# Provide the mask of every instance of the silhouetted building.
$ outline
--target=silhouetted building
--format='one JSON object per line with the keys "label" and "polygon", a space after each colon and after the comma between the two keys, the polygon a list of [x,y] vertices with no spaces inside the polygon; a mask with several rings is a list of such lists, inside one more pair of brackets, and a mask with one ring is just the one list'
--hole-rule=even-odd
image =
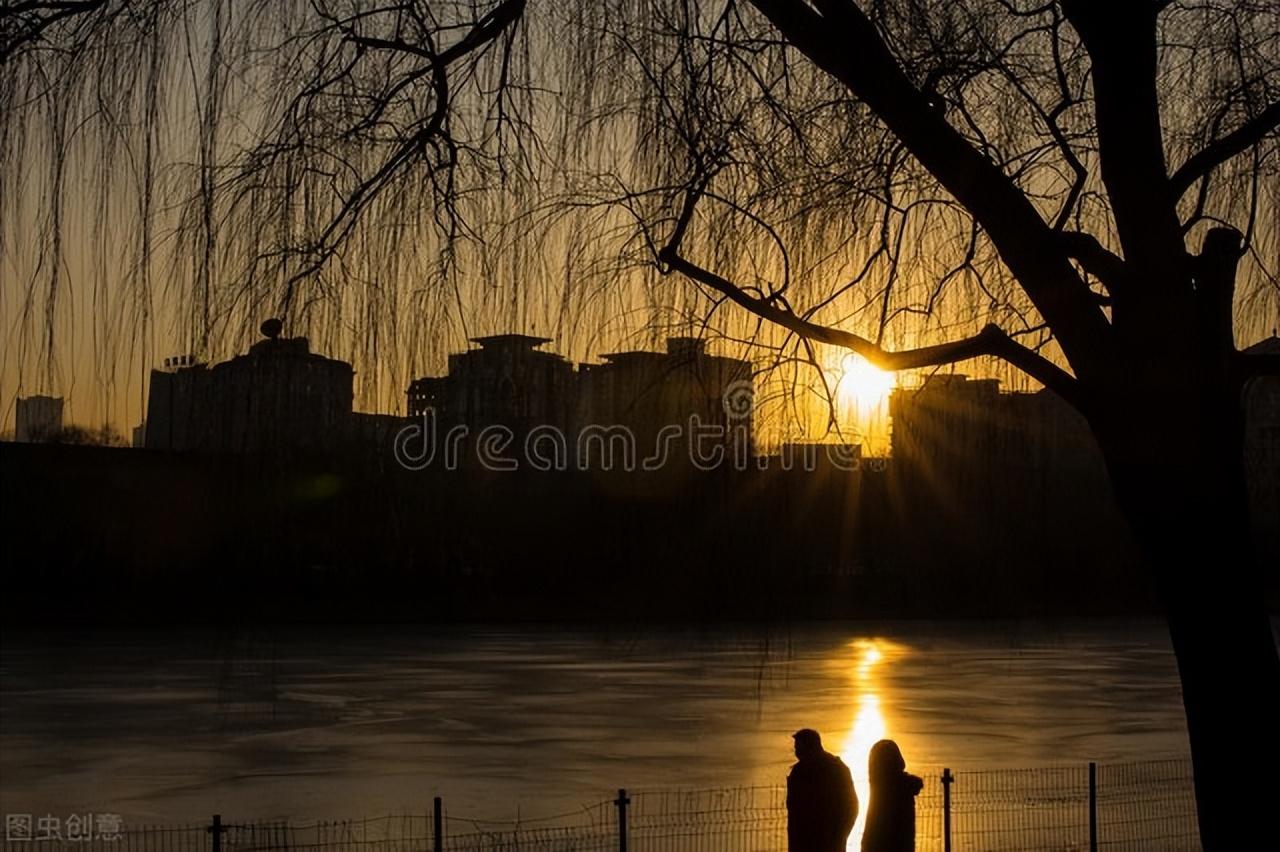
{"label": "silhouetted building", "polygon": [[430,408],[441,430],[463,425],[470,439],[487,427],[498,425],[510,428],[516,437],[508,455],[527,453],[525,439],[535,427],[550,428],[564,436],[563,451],[569,465],[624,470],[641,468],[646,459],[660,467],[689,464],[696,443],[707,467],[721,467],[740,457],[744,467],[752,451],[750,362],[708,355],[703,341],[695,338],[669,338],[666,352],[625,352],[605,355],[603,364],[584,364],[578,369],[558,354],[538,350],[551,340],[514,333],[473,339],[481,347],[449,356],[446,376],[417,378],[407,389],[407,406],[410,417],[420,417]]}
{"label": "silhouetted building", "polygon": [[638,464],[648,459],[655,464],[680,463],[708,467],[736,464],[744,468],[753,454],[752,414],[754,399],[751,365],[748,361],[707,354],[704,340],[688,337],[668,338],[666,353],[632,351],[603,355],[604,363],[581,365],[579,419],[582,428],[618,425],[625,427],[635,436]]}
{"label": "silhouetted building", "polygon": [[17,399],[15,417],[15,441],[24,443],[48,441],[54,438],[62,431],[64,401],[61,397],[37,396]]}
{"label": "silhouetted building", "polygon": [[25,444],[38,443],[56,438],[63,429],[63,397],[18,397],[18,409],[14,413],[14,439]]}
{"label": "silhouetted building", "polygon": [[132,428],[131,443],[131,447],[140,449],[146,447],[146,442],[145,438],[146,432],[146,426],[145,421]]}
{"label": "silhouetted building", "polygon": [[[1006,571],[1012,584],[1029,564],[1040,564],[1072,576],[1091,571],[1101,583],[1123,575],[1124,566],[1136,564],[1137,553],[1115,499],[1102,454],[1085,419],[1052,391],[1002,393],[996,380],[942,374],[931,377],[919,387],[897,389],[890,398],[892,461],[889,474],[889,501],[897,518],[907,526],[928,523],[929,536],[913,537],[904,530],[897,535],[898,549],[892,556],[914,564],[942,563],[951,577],[963,577],[962,562],[988,577]],[[1280,378],[1258,378],[1245,389],[1245,463],[1248,479],[1253,539],[1261,565],[1280,565]],[[1272,337],[1246,350],[1258,353],[1280,351],[1280,338]],[[901,557],[909,548],[919,552]]]}
{"label": "silhouetted building", "polygon": [[276,452],[329,453],[341,449],[348,440],[352,410],[353,371],[349,363],[311,353],[306,337],[282,338],[271,336],[252,345],[248,353],[211,367],[188,356],[167,360],[165,370],[152,370],[145,430],[145,446],[150,449],[235,453]]}
{"label": "silhouetted building", "polygon": [[368,464],[373,464],[379,467],[388,467],[395,464],[394,448],[398,433],[410,422],[401,416],[375,413],[354,412],[349,415],[345,451],[350,456],[357,457]]}
{"label": "silhouetted building", "polygon": [[450,382],[448,376],[442,377],[425,377],[414,380],[409,386],[407,393],[407,414],[412,418],[419,418],[428,410],[434,411],[438,416],[443,410],[447,403],[448,393]]}
{"label": "silhouetted building", "polygon": [[883,557],[929,573],[920,582],[932,589],[948,588],[950,594],[963,595],[975,588],[1020,589],[1048,599],[1074,586],[1104,588],[1119,598],[1138,594],[1137,555],[1128,529],[1117,507],[1101,453],[1085,419],[1052,391],[1002,393],[997,379],[973,379],[959,374],[936,374],[917,387],[896,389],[890,396],[892,458],[886,482],[892,550]]}
{"label": "silhouetted building", "polygon": [[[952,470],[975,477],[985,469],[1018,467],[1039,471],[1053,477],[1084,475],[1100,487],[1107,487],[1105,464],[1086,419],[1048,388],[1033,392],[1003,392],[995,379],[973,379],[957,374],[932,375],[920,387],[896,389],[890,397],[891,442],[893,462],[899,470],[919,469],[924,476],[935,478]],[[1280,478],[1275,472],[1280,471],[1280,379],[1265,377],[1254,380],[1245,392],[1246,463],[1259,480],[1275,485]],[[1280,351],[1280,338],[1272,337],[1249,348],[1248,353]]]}
{"label": "silhouetted building", "polygon": [[505,426],[520,436],[534,426],[547,425],[563,429],[567,427],[573,402],[575,378],[572,364],[558,354],[538,350],[551,339],[518,334],[504,334],[472,339],[480,348],[449,355],[447,376],[422,378],[413,382],[408,389],[408,410],[411,417],[419,416],[428,408],[433,408],[442,425],[465,425],[473,433],[492,425]]}
{"label": "silhouetted building", "polygon": [[1001,392],[998,379],[973,379],[961,374],[939,374],[928,377],[920,387],[895,389],[890,397],[891,451],[894,463],[900,469],[919,468],[937,473],[953,469],[975,472],[987,461],[1019,464],[1040,469],[1077,470],[1103,473],[1102,460],[1086,420],[1069,405],[1049,389],[1033,392]]}

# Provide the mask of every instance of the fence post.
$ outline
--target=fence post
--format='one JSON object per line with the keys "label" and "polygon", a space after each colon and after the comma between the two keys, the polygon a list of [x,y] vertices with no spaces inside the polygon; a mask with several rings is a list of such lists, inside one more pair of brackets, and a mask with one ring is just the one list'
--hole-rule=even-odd
{"label": "fence post", "polygon": [[944,852],[951,852],[952,848],[951,833],[951,785],[955,780],[949,768],[944,768],[941,778],[943,789],[943,842]]}
{"label": "fence post", "polygon": [[443,848],[443,830],[442,807],[442,797],[436,796],[433,801],[433,848],[434,852],[442,852]]}
{"label": "fence post", "polygon": [[221,852],[222,842],[222,835],[225,829],[223,828],[220,814],[214,814],[212,817],[212,825],[206,830],[212,835],[212,852]]}
{"label": "fence post", "polygon": [[1091,761],[1088,768],[1089,788],[1089,846],[1090,852],[1097,852],[1098,848],[1097,831],[1097,796],[1096,763]]}
{"label": "fence post", "polygon": [[625,788],[618,789],[618,797],[615,801],[618,813],[618,830],[619,852],[627,852],[628,845],[627,840],[627,807],[630,803],[630,799],[627,796]]}

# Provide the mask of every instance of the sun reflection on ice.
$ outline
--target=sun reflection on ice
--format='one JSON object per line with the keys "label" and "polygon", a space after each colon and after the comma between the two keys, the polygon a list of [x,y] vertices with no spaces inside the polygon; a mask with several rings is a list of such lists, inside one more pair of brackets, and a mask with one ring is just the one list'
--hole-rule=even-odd
{"label": "sun reflection on ice", "polygon": [[905,653],[905,647],[880,639],[857,639],[850,646],[855,658],[852,673],[856,692],[855,713],[851,729],[839,753],[841,758],[849,766],[859,800],[859,814],[846,848],[854,852],[860,849],[866,811],[869,801],[867,762],[869,752],[874,743],[888,736],[888,729],[882,708],[882,689],[876,676],[876,668],[888,660],[896,659]]}

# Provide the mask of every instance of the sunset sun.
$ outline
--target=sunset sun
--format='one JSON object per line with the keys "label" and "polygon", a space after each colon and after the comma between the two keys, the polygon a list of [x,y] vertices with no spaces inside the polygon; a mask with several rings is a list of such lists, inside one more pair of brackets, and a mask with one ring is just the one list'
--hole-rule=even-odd
{"label": "sunset sun", "polygon": [[885,401],[895,385],[895,377],[893,373],[881,370],[859,355],[850,353],[842,357],[837,375],[838,381],[836,394],[842,404],[862,410],[874,409]]}

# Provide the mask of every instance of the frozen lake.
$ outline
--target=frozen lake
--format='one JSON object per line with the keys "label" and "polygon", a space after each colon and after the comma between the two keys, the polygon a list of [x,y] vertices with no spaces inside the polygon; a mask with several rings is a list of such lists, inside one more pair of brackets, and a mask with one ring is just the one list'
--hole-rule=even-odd
{"label": "frozen lake", "polygon": [[116,813],[129,822],[196,822],[217,811],[230,819],[327,818],[429,811],[432,796],[443,796],[451,813],[497,818],[555,813],[612,797],[618,788],[689,788],[781,783],[792,760],[790,732],[813,726],[850,765],[862,790],[868,746],[885,735],[899,741],[911,769],[1020,767],[1184,756],[1187,747],[1174,659],[1159,624],[1106,621],[1041,624],[896,623],[692,630],[647,627],[615,630],[467,628],[436,631],[354,629],[111,634],[73,642],[7,634],[0,657],[0,811],[7,813]]}

